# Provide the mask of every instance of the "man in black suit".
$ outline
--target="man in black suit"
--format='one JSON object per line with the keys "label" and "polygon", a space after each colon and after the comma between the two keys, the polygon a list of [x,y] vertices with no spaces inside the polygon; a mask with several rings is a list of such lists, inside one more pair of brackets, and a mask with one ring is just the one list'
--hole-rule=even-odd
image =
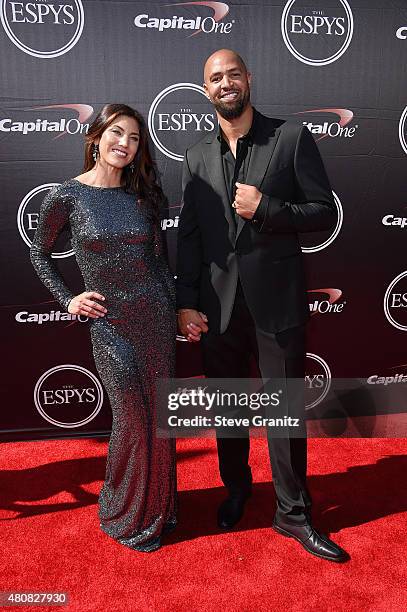
{"label": "man in black suit", "polygon": [[[177,301],[180,332],[190,341],[202,341],[205,376],[212,378],[249,378],[249,355],[255,356],[262,379],[305,380],[305,324],[309,313],[301,250],[297,233],[329,229],[335,222],[335,207],[331,189],[313,137],[306,128],[282,120],[269,118],[256,111],[250,103],[250,74],[240,56],[232,51],[224,49],[211,54],[204,67],[204,88],[217,113],[220,128],[186,151],[183,172],[183,203],[178,232],[177,283]],[[296,539],[311,553],[328,560],[343,561],[348,557],[345,551],[313,528],[310,521],[311,500],[306,485],[306,435],[298,437],[290,434],[275,437],[270,434],[268,440],[277,504],[273,527],[279,533]],[[246,500],[251,495],[252,479],[249,463],[249,434],[239,438],[217,437],[220,473],[229,494],[218,510],[218,525],[224,529],[231,529],[242,517]],[[303,393],[291,393],[287,408],[290,415],[304,417]]]}

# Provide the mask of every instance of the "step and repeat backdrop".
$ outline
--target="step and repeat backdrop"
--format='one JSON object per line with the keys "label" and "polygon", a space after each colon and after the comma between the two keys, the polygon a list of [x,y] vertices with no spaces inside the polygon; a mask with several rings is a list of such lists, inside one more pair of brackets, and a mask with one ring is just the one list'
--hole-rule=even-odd
{"label": "step and repeat backdrop", "polygon": [[[407,402],[407,166],[407,6],[405,0],[306,0],[157,2],[77,0],[1,0],[0,50],[2,77],[0,104],[1,256],[2,269],[0,322],[3,339],[0,436],[3,440],[90,435],[109,431],[111,418],[109,403],[93,364],[87,319],[65,313],[40,283],[30,263],[29,248],[37,224],[40,204],[51,187],[82,172],[84,135],[100,107],[107,102],[122,102],[137,108],[147,119],[154,155],[169,203],[161,222],[168,243],[170,262],[174,268],[176,238],[181,202],[181,170],[185,148],[216,128],[216,116],[202,89],[202,70],[206,57],[218,48],[232,48],[243,56],[253,76],[252,101],[266,115],[295,120],[307,126],[317,142],[333,187],[338,216],[333,232],[305,235],[302,244],[307,271],[310,312],[307,361],[307,413],[310,419],[346,417],[337,433],[355,431],[361,435],[386,435],[385,416],[405,413]],[[61,236],[53,256],[69,286],[80,293],[82,285],[68,235]],[[190,377],[202,374],[199,347],[178,339],[178,377]],[[344,392],[335,391],[335,379],[348,380]],[[405,430],[393,429],[392,435],[405,435]],[[362,432],[357,423],[370,423]]]}

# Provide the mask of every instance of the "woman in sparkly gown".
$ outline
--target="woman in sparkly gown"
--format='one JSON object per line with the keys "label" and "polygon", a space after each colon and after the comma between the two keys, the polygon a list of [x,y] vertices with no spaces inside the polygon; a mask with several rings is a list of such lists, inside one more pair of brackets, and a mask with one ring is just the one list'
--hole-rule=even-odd
{"label": "woman in sparkly gown", "polygon": [[[156,182],[149,150],[145,122],[137,112],[125,105],[109,104],[104,107],[90,127],[86,139],[84,173],[54,188],[42,203],[38,227],[31,250],[32,262],[40,278],[54,296],[69,313],[87,315],[91,320],[91,336],[96,367],[109,396],[113,417],[105,480],[99,499],[99,513],[102,530],[123,544],[141,552],[159,549],[161,535],[175,527],[175,511],[176,481],[174,440],[156,437],[155,380],[174,376],[176,326],[173,279],[164,258],[159,221],[159,207],[163,200],[163,194]],[[50,257],[56,240],[65,225],[70,227],[74,253],[85,283],[86,291],[76,296],[69,290]]]}

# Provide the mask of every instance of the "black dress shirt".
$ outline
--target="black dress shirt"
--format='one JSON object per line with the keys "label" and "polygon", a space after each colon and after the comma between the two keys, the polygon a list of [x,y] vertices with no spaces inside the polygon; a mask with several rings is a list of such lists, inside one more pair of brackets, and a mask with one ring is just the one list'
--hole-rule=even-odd
{"label": "black dress shirt", "polygon": [[[253,117],[252,124],[248,132],[237,140],[236,153],[235,158],[226,140],[219,125],[219,128],[217,137],[220,143],[224,178],[231,207],[235,197],[237,188],[236,182],[245,184],[247,172],[250,161],[253,143],[257,135],[258,129],[257,111],[253,108]],[[256,225],[264,216],[267,209],[267,199],[264,195],[251,221]],[[232,207],[234,221],[237,223],[238,215]]]}

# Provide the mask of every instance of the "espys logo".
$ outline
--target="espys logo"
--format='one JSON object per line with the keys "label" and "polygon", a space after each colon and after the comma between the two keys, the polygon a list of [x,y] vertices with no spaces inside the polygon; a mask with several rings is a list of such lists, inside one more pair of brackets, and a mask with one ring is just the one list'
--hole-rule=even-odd
{"label": "espys logo", "polygon": [[321,66],[329,64],[337,60],[345,53],[349,46],[353,35],[353,15],[347,0],[333,0],[327,4],[326,0],[289,0],[284,7],[281,20],[281,31],[284,42],[287,48],[296,59],[306,64],[314,66]]}
{"label": "espys logo", "polygon": [[[346,301],[339,302],[342,295],[342,291],[334,288],[325,288],[323,289],[308,290],[308,294],[312,301],[309,302],[309,308],[312,316],[316,314],[337,313],[342,312],[345,305],[346,305]],[[316,296],[326,297],[329,299],[315,299]]]}
{"label": "espys logo", "polygon": [[355,135],[358,125],[348,127],[354,116],[352,111],[348,109],[338,108],[322,108],[303,111],[293,114],[296,115],[304,115],[309,113],[322,116],[327,114],[336,115],[339,119],[339,121],[327,121],[322,119],[321,121],[303,121],[303,125],[307,127],[310,132],[316,137],[315,140],[318,141],[327,137],[336,138],[351,138]]}
{"label": "espys logo", "polygon": [[134,20],[134,25],[138,28],[156,29],[160,32],[170,29],[173,30],[195,30],[189,37],[195,36],[201,32],[207,34],[213,33],[224,34],[229,34],[235,21],[233,20],[229,22],[222,21],[229,12],[229,7],[226,3],[214,1],[193,1],[191,2],[183,2],[172,4],[164,4],[163,7],[171,7],[171,13],[175,12],[173,7],[188,7],[187,11],[194,8],[203,6],[214,13],[208,16],[197,16],[193,18],[187,18],[181,15],[174,15],[166,17],[152,17],[146,13],[137,15]]}
{"label": "espys logo", "polygon": [[[89,126],[88,120],[94,112],[93,106],[83,104],[59,104],[55,105],[42,106],[20,109],[13,109],[13,116],[4,118],[0,120],[0,132],[27,135],[32,133],[47,132],[57,134],[54,139],[59,138],[65,134],[74,135],[87,133]],[[58,111],[59,116],[61,109],[67,109],[75,111],[78,117],[58,117],[52,116],[46,117],[38,117],[38,115],[47,110]],[[31,112],[31,118],[27,120],[26,112]],[[22,112],[22,117],[17,116]],[[34,115],[33,111],[36,111]]]}
{"label": "espys logo", "polygon": [[390,324],[402,331],[407,331],[407,271],[404,271],[391,281],[386,291],[383,302],[385,315]]}
{"label": "espys logo", "polygon": [[405,153],[407,154],[407,131],[406,127],[407,119],[407,106],[406,106],[400,118],[399,125],[399,137],[400,143]]}
{"label": "espys logo", "polygon": [[310,353],[306,353],[306,374],[305,378],[306,398],[306,410],[312,409],[324,400],[330,390],[332,379],[331,371],[326,361],[316,354]]}
{"label": "espys logo", "polygon": [[[148,124],[150,135],[154,143],[162,153],[173,160],[182,162],[184,158],[183,154],[187,147],[195,143],[200,134],[202,136],[207,132],[215,130],[216,121],[212,106],[206,96],[203,87],[192,83],[176,83],[162,90],[152,102],[148,116]],[[184,94],[188,90],[188,104],[185,103]]]}
{"label": "espys logo", "polygon": [[[337,209],[337,221],[334,229],[328,237],[321,239],[314,245],[305,245],[303,244],[309,241],[315,242],[315,238],[308,234],[303,234],[301,237],[302,247],[302,252],[307,253],[312,253],[320,251],[328,247],[337,237],[341,229],[343,222],[343,210],[342,205],[336,193],[332,192],[334,197],[334,201]],[[323,232],[318,232],[319,237]]]}
{"label": "espys logo", "polygon": [[[47,183],[39,186],[33,189],[24,197],[19,206],[17,213],[17,225],[20,234],[27,246],[31,247],[33,237],[38,224],[40,206],[47,192],[54,187],[59,185],[59,183]],[[71,246],[67,242],[67,235],[61,234],[58,239],[56,245],[56,251],[51,254],[54,259],[70,257],[73,253]]]}
{"label": "espys logo", "polygon": [[103,404],[103,390],[101,384],[94,374],[81,366],[69,364],[63,364],[49,369],[40,377],[35,386],[34,393],[34,403],[40,415],[51,424],[64,428],[76,428],[87,424],[97,416]]}
{"label": "espys logo", "polygon": [[66,0],[60,4],[55,4],[46,0],[34,2],[5,0],[0,0],[0,16],[3,27],[11,42],[24,52],[32,56],[44,59],[58,57],[70,51],[76,44],[80,38],[84,27],[84,12],[81,0]]}

